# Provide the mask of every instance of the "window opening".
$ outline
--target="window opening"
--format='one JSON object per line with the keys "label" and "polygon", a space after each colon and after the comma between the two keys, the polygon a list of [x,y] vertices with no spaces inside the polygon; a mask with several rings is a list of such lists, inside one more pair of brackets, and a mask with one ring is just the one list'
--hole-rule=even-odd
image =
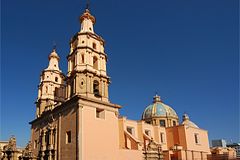
{"label": "window opening", "polygon": [[34,143],[34,149],[38,148],[37,147],[37,140],[35,140]]}
{"label": "window opening", "polygon": [[96,48],[96,43],[92,43],[94,44],[92,45],[95,50]]}
{"label": "window opening", "polygon": [[196,145],[197,144],[199,144],[199,136],[196,132],[194,135]]}
{"label": "window opening", "polygon": [[160,120],[160,126],[165,127],[166,126],[165,121],[166,120]]}
{"label": "window opening", "polygon": [[105,117],[104,110],[99,108],[96,108],[96,118],[99,118],[104,119]]}
{"label": "window opening", "polygon": [[72,143],[71,142],[71,131],[67,131],[66,134],[66,144]]}
{"label": "window opening", "polygon": [[133,127],[129,127],[128,125],[127,130],[127,132],[131,134],[132,135],[136,134],[135,133],[134,128]]}
{"label": "window opening", "polygon": [[48,93],[48,86],[44,87],[46,88],[46,93]]}
{"label": "window opening", "polygon": [[160,139],[161,143],[164,143],[165,142],[164,137],[164,133],[161,132],[160,135]]}
{"label": "window opening", "polygon": [[93,89],[94,95],[98,97],[101,96],[99,90],[99,82],[95,80],[93,84]]}
{"label": "window opening", "polygon": [[81,55],[82,63],[84,63],[84,55],[83,54]]}
{"label": "window opening", "polygon": [[98,59],[95,55],[93,58],[93,67],[94,69],[98,69]]}

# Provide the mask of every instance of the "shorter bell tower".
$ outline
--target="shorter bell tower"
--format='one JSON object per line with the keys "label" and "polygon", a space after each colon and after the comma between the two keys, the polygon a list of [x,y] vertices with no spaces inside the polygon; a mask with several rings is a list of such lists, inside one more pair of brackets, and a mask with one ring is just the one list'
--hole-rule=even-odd
{"label": "shorter bell tower", "polygon": [[44,70],[42,72],[40,76],[40,83],[38,87],[38,97],[36,103],[37,110],[36,111],[36,117],[40,117],[43,112],[46,111],[53,109],[55,104],[59,103],[64,102],[65,98],[65,86],[64,81],[65,77],[61,70],[59,68],[59,61],[60,59],[57,53],[55,47],[50,54],[49,57],[49,63],[48,67]]}
{"label": "shorter bell tower", "polygon": [[104,40],[94,32],[94,28],[93,27],[96,21],[95,17],[91,15],[89,9],[86,9],[84,13],[80,16],[80,20],[81,26],[80,31],[74,35],[70,42],[70,52],[67,58],[68,60],[67,86],[67,97],[68,99],[76,95],[81,95],[86,97],[103,101],[108,102],[108,87],[111,79],[107,75],[106,68],[107,56],[104,50]]}

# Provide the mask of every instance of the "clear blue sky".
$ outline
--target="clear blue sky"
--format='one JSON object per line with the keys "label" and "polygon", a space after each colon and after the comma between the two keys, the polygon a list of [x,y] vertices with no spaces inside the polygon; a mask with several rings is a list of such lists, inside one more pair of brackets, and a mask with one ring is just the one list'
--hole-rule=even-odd
{"label": "clear blue sky", "polygon": [[[103,37],[106,41],[105,49],[109,59],[107,69],[112,81],[110,88],[110,101],[124,106],[119,112],[130,119],[140,119],[145,107],[151,103],[155,92],[159,93],[165,103],[175,109],[181,119],[183,112],[188,113],[192,121],[202,128],[208,130],[210,140],[222,138],[239,142],[239,25],[238,21],[239,7],[239,0],[203,0],[199,1],[191,0],[143,0],[91,0],[91,12],[96,18],[95,32]],[[61,58],[60,67],[66,74],[67,68],[67,62],[66,57],[69,52],[69,40],[80,28],[78,18],[85,7],[85,0],[2,0],[1,13],[1,127],[0,140],[7,140],[11,134],[16,135],[18,144],[23,147],[27,142],[30,135],[30,127],[29,122],[35,118],[35,101],[37,97],[37,87],[39,83],[40,72],[47,67],[49,54],[52,49],[54,40],[57,44],[57,51]]]}

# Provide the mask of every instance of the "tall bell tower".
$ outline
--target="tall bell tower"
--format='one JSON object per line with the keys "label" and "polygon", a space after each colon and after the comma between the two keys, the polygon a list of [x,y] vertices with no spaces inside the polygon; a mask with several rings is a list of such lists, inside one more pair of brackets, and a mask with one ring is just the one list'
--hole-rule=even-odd
{"label": "tall bell tower", "polygon": [[104,40],[94,32],[94,25],[96,21],[95,17],[91,15],[89,9],[87,8],[84,13],[80,16],[80,20],[81,26],[80,32],[76,33],[72,38],[70,42],[70,52],[67,58],[68,60],[67,86],[67,99],[69,99],[75,95],[80,95],[99,100],[103,101],[108,102],[108,88],[110,81],[107,75],[106,68],[107,56],[104,50]]}
{"label": "tall bell tower", "polygon": [[64,102],[65,98],[65,84],[64,79],[65,81],[65,76],[59,68],[59,64],[58,64],[60,59],[57,53],[55,47],[50,54],[48,58],[49,58],[49,63],[48,67],[44,70],[42,72],[40,78],[40,83],[38,87],[38,96],[36,104],[37,109],[36,112],[36,117],[40,117],[43,112],[46,111],[53,109],[57,103],[61,103]]}

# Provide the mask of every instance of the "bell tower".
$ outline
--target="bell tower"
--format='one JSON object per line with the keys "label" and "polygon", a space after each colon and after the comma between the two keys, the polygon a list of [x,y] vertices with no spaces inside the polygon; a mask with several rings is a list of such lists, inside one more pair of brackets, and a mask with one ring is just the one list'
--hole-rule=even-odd
{"label": "bell tower", "polygon": [[36,117],[40,117],[43,112],[46,111],[53,109],[57,103],[59,103],[64,102],[65,98],[65,85],[64,81],[65,77],[61,70],[59,69],[59,65],[58,63],[60,59],[57,53],[55,47],[50,54],[48,58],[49,58],[49,63],[48,67],[44,70],[42,72],[40,78],[40,83],[38,87],[38,96],[36,104],[37,109],[36,112]]}
{"label": "bell tower", "polygon": [[68,60],[67,86],[67,99],[69,99],[75,95],[80,95],[99,100],[108,102],[108,88],[110,81],[107,75],[106,68],[107,56],[104,50],[104,40],[94,32],[94,25],[96,21],[95,17],[91,15],[89,9],[87,8],[84,13],[80,16],[80,20],[81,26],[80,31],[73,36],[70,42],[70,52],[67,58]]}

